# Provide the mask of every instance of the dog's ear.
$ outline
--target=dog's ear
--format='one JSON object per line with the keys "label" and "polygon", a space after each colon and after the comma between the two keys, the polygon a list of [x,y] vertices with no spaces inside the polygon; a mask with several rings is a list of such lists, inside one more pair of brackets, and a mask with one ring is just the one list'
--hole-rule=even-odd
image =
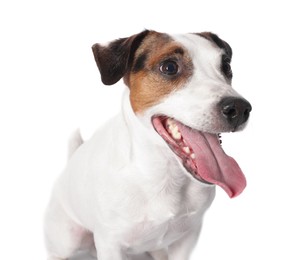
{"label": "dog's ear", "polygon": [[217,35],[210,32],[202,32],[197,34],[213,42],[220,48],[225,50],[225,53],[231,61],[232,55],[232,50],[229,44],[225,41],[218,37]]}
{"label": "dog's ear", "polygon": [[150,31],[146,30],[145,31],[127,38],[122,38],[114,41],[110,43],[106,46],[95,44],[92,46],[93,54],[101,75],[102,82],[106,85],[112,85],[119,81],[126,73],[129,69],[133,60],[135,52],[141,43],[144,38],[148,33]]}

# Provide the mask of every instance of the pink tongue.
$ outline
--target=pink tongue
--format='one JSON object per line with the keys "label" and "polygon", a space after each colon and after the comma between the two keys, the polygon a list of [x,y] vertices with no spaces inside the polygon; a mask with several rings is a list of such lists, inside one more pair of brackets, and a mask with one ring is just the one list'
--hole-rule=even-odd
{"label": "pink tongue", "polygon": [[216,135],[207,133],[203,133],[199,131],[191,129],[178,122],[176,122],[183,137],[187,144],[187,145],[191,147],[195,154],[195,160],[198,174],[206,181],[221,186],[231,198],[236,196],[240,194],[244,189],[246,185],[246,181],[245,177],[236,161],[231,157],[225,154],[223,150],[220,145]]}

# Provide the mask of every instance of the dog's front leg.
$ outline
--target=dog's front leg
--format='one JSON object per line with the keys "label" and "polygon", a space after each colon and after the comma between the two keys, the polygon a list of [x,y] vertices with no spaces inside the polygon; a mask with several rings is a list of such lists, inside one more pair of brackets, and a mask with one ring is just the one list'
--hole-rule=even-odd
{"label": "dog's front leg", "polygon": [[125,254],[124,254],[120,248],[116,247],[115,248],[110,246],[110,248],[106,247],[100,247],[100,245],[97,249],[97,259],[100,260],[128,260],[128,259]]}
{"label": "dog's front leg", "polygon": [[201,228],[201,225],[197,226],[196,226],[194,230],[189,231],[186,235],[177,241],[172,244],[169,248],[168,252],[169,256],[168,260],[186,260],[190,259],[190,257],[191,253],[195,246],[197,242]]}
{"label": "dog's front leg", "polygon": [[166,249],[165,250],[161,250],[152,252],[150,252],[151,257],[155,260],[168,260],[168,253]]}
{"label": "dog's front leg", "polygon": [[100,234],[99,234],[97,239],[95,234],[94,236],[95,244],[95,245],[97,252],[97,259],[100,260],[128,260],[121,246],[114,242],[113,243],[111,239],[107,239],[104,237],[100,236]]}

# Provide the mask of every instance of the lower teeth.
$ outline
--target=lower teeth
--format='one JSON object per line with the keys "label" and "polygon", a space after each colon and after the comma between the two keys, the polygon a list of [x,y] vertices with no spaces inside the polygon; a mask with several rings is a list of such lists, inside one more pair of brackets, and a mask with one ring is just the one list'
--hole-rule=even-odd
{"label": "lower teeth", "polygon": [[188,147],[183,147],[183,151],[188,154],[190,154],[190,148]]}

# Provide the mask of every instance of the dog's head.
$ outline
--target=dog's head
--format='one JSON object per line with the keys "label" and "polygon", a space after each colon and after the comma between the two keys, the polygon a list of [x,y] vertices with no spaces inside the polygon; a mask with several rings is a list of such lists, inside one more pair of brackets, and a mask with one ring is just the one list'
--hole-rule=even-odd
{"label": "dog's head", "polygon": [[116,84],[122,77],[130,90],[130,100],[132,108],[136,115],[156,130],[182,162],[184,166],[193,177],[202,182],[220,185],[232,197],[238,195],[244,188],[246,184],[244,176],[236,162],[230,157],[225,154],[220,145],[220,133],[241,130],[246,125],[251,109],[249,102],[243,98],[231,87],[232,73],[230,64],[232,56],[232,51],[230,46],[216,35],[208,32],[195,34],[171,35],[146,30],[138,34],[111,42],[106,47],[96,44],[92,47],[95,59],[101,74],[102,82],[107,85]]}

